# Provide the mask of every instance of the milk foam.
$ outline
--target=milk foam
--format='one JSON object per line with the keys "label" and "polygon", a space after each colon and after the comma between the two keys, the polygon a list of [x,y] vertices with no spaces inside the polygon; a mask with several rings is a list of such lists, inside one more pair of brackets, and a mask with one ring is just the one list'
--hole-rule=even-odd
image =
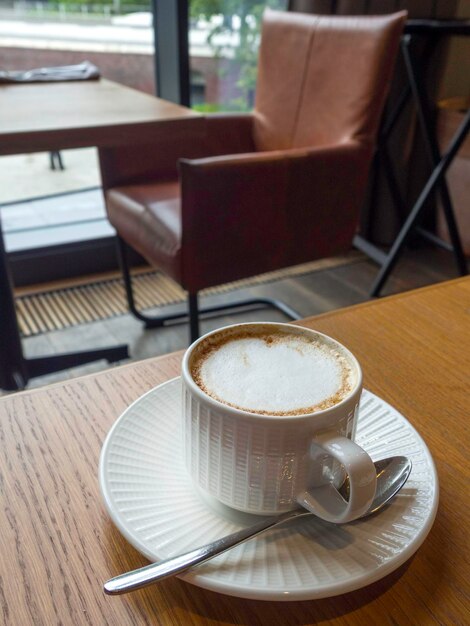
{"label": "milk foam", "polygon": [[352,368],[345,355],[333,346],[295,334],[265,334],[261,336],[235,337],[216,346],[200,359],[193,376],[203,390],[216,399],[226,404],[252,412],[274,415],[300,414],[327,408],[338,402],[348,394],[352,386]]}

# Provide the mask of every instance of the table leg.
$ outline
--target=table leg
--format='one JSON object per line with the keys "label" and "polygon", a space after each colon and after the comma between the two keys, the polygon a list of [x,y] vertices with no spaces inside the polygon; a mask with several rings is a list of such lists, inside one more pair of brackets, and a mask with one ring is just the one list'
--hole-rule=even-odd
{"label": "table leg", "polygon": [[[429,196],[436,187],[442,180],[455,155],[466,137],[470,128],[470,110],[469,110],[454,137],[448,150],[434,170],[408,217],[396,239],[373,285],[371,292],[371,296],[378,296],[384,284],[397,262],[400,254],[418,220],[421,216],[422,210]],[[462,272],[463,275],[469,273],[465,265]]]}
{"label": "table leg", "polygon": [[[468,274],[468,268],[445,176],[447,170],[469,131],[468,113],[455,135],[445,154],[442,158],[433,127],[426,89],[423,82],[424,70],[441,36],[453,34],[470,35],[469,24],[434,22],[414,25],[408,34],[403,37],[401,47],[408,78],[408,84],[394,110],[384,124],[378,138],[378,154],[384,165],[384,170],[394,204],[401,215],[405,211],[405,204],[394,174],[393,165],[388,157],[386,142],[409,96],[413,96],[419,122],[432,169],[431,175],[405,221],[388,253],[358,234],[354,239],[354,245],[378,263],[381,268],[370,292],[372,296],[378,296],[392,270],[395,266],[402,251],[412,232],[416,232],[433,243],[453,253],[459,274],[464,275]],[[443,210],[449,233],[450,243],[445,242],[436,235],[422,228],[419,223],[430,195],[435,190],[439,190]],[[419,59],[411,51],[412,37],[410,33],[427,36],[425,49]]]}
{"label": "table leg", "polygon": [[[403,55],[413,94],[419,121],[429,157],[431,165],[434,169],[440,162],[441,156],[437,140],[434,133],[425,89],[422,78],[424,74],[424,69],[412,55],[410,51],[411,35],[406,35],[403,40],[402,45]],[[442,206],[458,271],[462,275],[467,274],[467,268],[465,256],[456,221],[449,190],[444,176],[440,176],[439,180],[438,189],[441,198]],[[431,55],[435,42],[431,40],[426,53]]]}

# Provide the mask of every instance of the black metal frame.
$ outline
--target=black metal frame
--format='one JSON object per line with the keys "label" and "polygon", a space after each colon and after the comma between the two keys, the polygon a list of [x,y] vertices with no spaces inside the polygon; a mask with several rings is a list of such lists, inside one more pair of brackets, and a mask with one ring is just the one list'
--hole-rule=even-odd
{"label": "black metal frame", "polygon": [[152,0],[153,23],[155,46],[155,75],[156,95],[167,100],[186,106],[190,106],[190,75],[188,31],[189,25],[189,14],[188,0]]}
{"label": "black metal frame", "polygon": [[[424,20],[409,20],[406,25],[401,47],[409,83],[403,91],[393,111],[383,123],[379,135],[376,159],[382,163],[385,176],[396,210],[404,222],[393,244],[387,253],[363,237],[357,235],[354,240],[354,245],[379,264],[381,268],[370,291],[371,296],[378,296],[390,274],[393,270],[405,245],[413,234],[417,234],[453,253],[459,274],[464,275],[468,274],[467,262],[465,257],[445,176],[446,172],[468,133],[470,124],[470,110],[466,115],[460,126],[457,130],[444,155],[441,155],[435,134],[423,74],[424,64],[429,60],[436,45],[442,36],[457,35],[470,35],[470,21]],[[413,97],[432,172],[410,212],[407,214],[406,205],[394,173],[393,164],[387,150],[387,141],[407,102],[411,96]],[[436,235],[422,228],[420,224],[426,212],[428,199],[436,188],[439,192],[451,243],[445,242]],[[420,61],[411,53],[413,36],[426,36],[426,42]]]}
{"label": "black metal frame", "polygon": [[146,328],[152,328],[161,327],[172,324],[189,322],[190,336],[190,342],[195,341],[199,336],[199,322],[201,315],[205,318],[216,317],[220,314],[227,311],[240,312],[268,307],[276,308],[292,320],[300,319],[301,315],[283,302],[273,298],[253,298],[199,309],[198,293],[188,293],[188,307],[186,311],[170,314],[151,316],[146,315],[137,309],[132,286],[132,278],[129,266],[126,242],[119,236],[117,236],[117,246],[129,310],[132,315],[144,323]]}

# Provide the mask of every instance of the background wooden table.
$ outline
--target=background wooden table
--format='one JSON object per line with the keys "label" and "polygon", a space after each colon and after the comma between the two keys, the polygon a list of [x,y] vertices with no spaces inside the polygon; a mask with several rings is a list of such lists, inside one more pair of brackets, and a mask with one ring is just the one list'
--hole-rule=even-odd
{"label": "background wooden table", "polygon": [[[164,150],[173,142],[177,145],[180,135],[191,136],[197,141],[204,136],[203,118],[195,111],[104,79],[95,80],[21,84],[4,84],[0,86],[0,155],[7,155],[93,146],[98,148],[102,182],[107,186],[114,167],[105,159],[106,151],[119,146],[138,146],[139,150],[150,144]],[[126,346],[100,350],[99,356],[88,350],[88,359],[83,351],[65,359],[63,355],[29,359],[24,357],[16,316],[11,279],[0,221],[0,346],[0,387],[7,389],[22,389],[30,378],[102,358],[113,362],[127,357]]]}
{"label": "background wooden table", "polygon": [[129,404],[148,389],[180,373],[181,353],[133,364],[37,390],[11,395],[0,400],[0,608],[4,625],[100,624],[263,624],[304,625],[327,621],[332,624],[464,625],[470,623],[469,601],[468,526],[468,432],[470,355],[470,278],[466,278],[304,320],[302,324],[325,332],[345,343],[358,357],[363,366],[366,387],[399,409],[424,437],[435,459],[440,481],[441,496],[436,521],[428,537],[412,559],[386,578],[358,591],[324,600],[288,603],[251,601],[216,594],[174,579],[126,596],[110,597],[102,592],[102,582],[111,576],[147,562],[123,538],[110,521],[100,497],[97,473],[100,448],[113,422]]}
{"label": "background wooden table", "polygon": [[95,146],[100,147],[133,145],[137,143],[152,143],[166,138],[168,133],[196,131],[195,124],[200,117],[195,111],[149,95],[105,79],[95,80],[21,84],[0,84],[0,155],[7,155]]}

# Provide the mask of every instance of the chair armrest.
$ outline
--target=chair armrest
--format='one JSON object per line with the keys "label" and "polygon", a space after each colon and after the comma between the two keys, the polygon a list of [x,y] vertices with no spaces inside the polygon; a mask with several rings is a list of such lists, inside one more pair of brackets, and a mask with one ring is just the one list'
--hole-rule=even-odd
{"label": "chair armrest", "polygon": [[359,210],[364,196],[372,150],[369,146],[353,141],[336,146],[313,149],[299,149],[227,156],[181,161],[182,214],[183,232],[183,286],[190,291],[312,260],[345,252],[350,248],[359,217]]}
{"label": "chair armrest", "polygon": [[213,155],[230,154],[254,150],[252,135],[253,120],[251,115],[214,114],[209,116],[202,116],[188,127],[186,120],[171,125],[171,132],[163,133],[158,142],[140,145],[99,149],[103,186],[104,190],[114,187],[174,180],[178,177],[178,160],[183,157],[193,159],[208,157]]}
{"label": "chair armrest", "polygon": [[244,114],[222,113],[217,113],[206,117],[207,139],[208,151],[206,156],[229,155],[254,152],[256,150],[253,137],[254,116],[250,113]]}

